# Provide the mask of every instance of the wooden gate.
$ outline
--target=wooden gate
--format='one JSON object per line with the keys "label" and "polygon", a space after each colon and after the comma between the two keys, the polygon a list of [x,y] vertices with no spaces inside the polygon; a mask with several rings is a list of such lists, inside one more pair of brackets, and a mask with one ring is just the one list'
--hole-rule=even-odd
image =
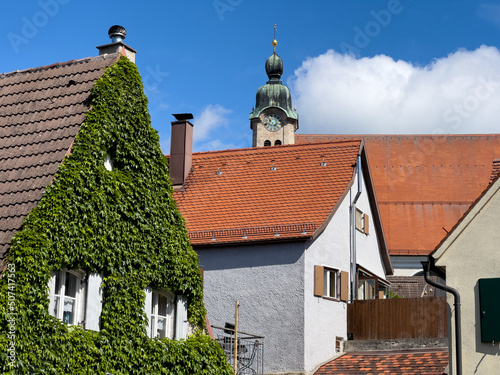
{"label": "wooden gate", "polygon": [[443,338],[448,337],[448,330],[446,297],[426,297],[420,298],[385,299],[356,301],[348,305],[348,335],[354,340],[385,339],[420,338]]}

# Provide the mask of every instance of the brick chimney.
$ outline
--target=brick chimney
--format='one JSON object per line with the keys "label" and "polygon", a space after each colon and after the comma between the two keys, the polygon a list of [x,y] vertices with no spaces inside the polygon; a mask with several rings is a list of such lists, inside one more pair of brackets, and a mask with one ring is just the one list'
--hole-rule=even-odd
{"label": "brick chimney", "polygon": [[182,186],[192,167],[192,154],[193,132],[193,125],[188,120],[193,119],[193,115],[189,113],[185,113],[181,114],[174,114],[176,121],[171,122],[171,142],[169,168],[170,177],[173,185],[178,188]]}
{"label": "brick chimney", "polygon": [[135,54],[138,52],[127,45],[123,41],[126,37],[126,30],[123,26],[115,25],[109,29],[108,34],[111,40],[110,44],[103,45],[95,47],[99,49],[99,55],[107,54],[111,54],[119,52],[128,57],[135,64]]}

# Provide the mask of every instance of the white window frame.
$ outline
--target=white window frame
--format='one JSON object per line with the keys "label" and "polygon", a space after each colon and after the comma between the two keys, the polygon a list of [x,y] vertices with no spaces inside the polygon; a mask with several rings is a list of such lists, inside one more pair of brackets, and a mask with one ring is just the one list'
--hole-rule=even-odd
{"label": "white window frame", "polygon": [[[74,299],[74,317],[73,322],[65,322],[68,325],[83,325],[84,321],[85,297],[85,284],[83,281],[85,274],[83,271],[78,271],[63,269],[62,270],[51,273],[51,277],[49,289],[50,289],[50,295],[49,314],[64,322],[64,300],[65,299]],[[68,273],[76,277],[76,292],[74,297],[65,296],[66,288],[66,274]],[[59,277],[59,287],[56,291],[56,278]],[[58,302],[54,301],[56,297],[58,297]]]}
{"label": "white window frame", "polygon": [[[188,325],[187,312],[187,302],[184,296],[175,294],[165,289],[153,289],[148,286],[145,290],[145,303],[144,307],[148,321],[147,322],[147,333],[149,338],[154,338],[159,336],[152,333],[157,331],[158,318],[165,317],[168,329],[164,337],[166,338],[178,340],[187,338]],[[167,297],[168,304],[167,311],[168,316],[162,316],[158,314],[158,296],[161,295]]]}
{"label": "white window frame", "polygon": [[[66,271],[77,277],[77,282],[75,300],[75,318],[73,323],[64,323],[70,325],[78,325],[83,327],[88,330],[100,331],[100,317],[102,309],[102,289],[101,287],[102,279],[101,275],[94,273],[89,273],[87,279],[85,272],[81,270],[69,270],[65,268],[58,271],[51,272],[51,277],[49,281],[49,314],[64,322],[64,308],[63,297],[65,293]],[[59,297],[59,304],[57,314],[55,311],[56,306],[55,297]],[[56,277],[59,276],[60,280],[59,290],[56,290]]]}
{"label": "white window frame", "polygon": [[[323,280],[324,284],[323,291],[323,296],[327,298],[339,299],[339,288],[340,284],[339,275],[339,270],[325,267],[324,270],[324,275]],[[333,278],[334,284],[333,292],[331,286],[332,288],[331,282]]]}

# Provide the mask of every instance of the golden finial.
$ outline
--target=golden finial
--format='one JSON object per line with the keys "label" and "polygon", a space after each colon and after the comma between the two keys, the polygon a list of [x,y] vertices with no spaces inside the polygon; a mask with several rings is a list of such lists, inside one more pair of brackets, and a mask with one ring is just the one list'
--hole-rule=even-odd
{"label": "golden finial", "polygon": [[274,28],[274,38],[272,42],[272,43],[274,50],[275,50],[278,43],[276,39],[276,33],[277,27],[275,23]]}

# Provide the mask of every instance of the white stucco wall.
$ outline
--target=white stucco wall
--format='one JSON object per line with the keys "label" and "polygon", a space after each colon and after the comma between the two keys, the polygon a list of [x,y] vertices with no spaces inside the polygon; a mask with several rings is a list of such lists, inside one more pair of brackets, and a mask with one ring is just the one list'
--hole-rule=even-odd
{"label": "white stucco wall", "polygon": [[[320,265],[350,272],[350,204],[357,191],[357,183],[355,183],[330,222],[323,232],[316,240],[309,244],[306,252],[304,277],[305,315],[305,369],[310,372],[318,365],[330,359],[335,356],[335,340],[337,336],[347,339],[347,302],[335,301],[314,296],[314,265]],[[373,215],[370,208],[365,185],[358,200],[358,207],[370,217],[370,229],[369,236],[357,231],[356,235],[357,247],[357,263],[382,278],[386,277],[378,246],[377,236],[373,222]]]}
{"label": "white stucco wall", "polygon": [[266,374],[289,371],[295,371],[304,367],[304,301],[303,288],[304,252],[305,242],[214,248],[198,250],[200,263],[204,268],[204,297],[210,324],[224,326],[225,322],[234,322],[235,300],[239,300],[239,330],[246,332],[264,336],[264,361]]}
{"label": "white stucco wall", "polygon": [[[439,255],[436,265],[446,267],[447,285],[457,289],[461,298],[461,316],[463,374],[472,374],[485,375],[496,374],[500,372],[500,348],[499,343],[481,343],[481,327],[478,280],[482,278],[500,278],[500,254],[499,250],[500,238],[500,232],[498,226],[500,219],[500,179],[492,188],[479,204],[475,206],[462,223],[435,253],[435,258]],[[455,342],[453,329],[450,338],[453,374],[455,374]],[[451,325],[454,329],[455,315],[453,295],[448,294],[448,303],[452,311],[451,320]]]}
{"label": "white stucco wall", "polygon": [[[369,215],[369,234],[366,235],[356,230],[356,241],[357,257],[356,262],[361,266],[367,269],[381,278],[386,278],[385,269],[381,260],[377,236],[373,219],[375,218],[371,211],[365,182],[363,179],[363,184],[362,193],[357,202],[356,207]],[[353,199],[356,194],[357,190],[357,180],[351,189],[351,195]]]}

